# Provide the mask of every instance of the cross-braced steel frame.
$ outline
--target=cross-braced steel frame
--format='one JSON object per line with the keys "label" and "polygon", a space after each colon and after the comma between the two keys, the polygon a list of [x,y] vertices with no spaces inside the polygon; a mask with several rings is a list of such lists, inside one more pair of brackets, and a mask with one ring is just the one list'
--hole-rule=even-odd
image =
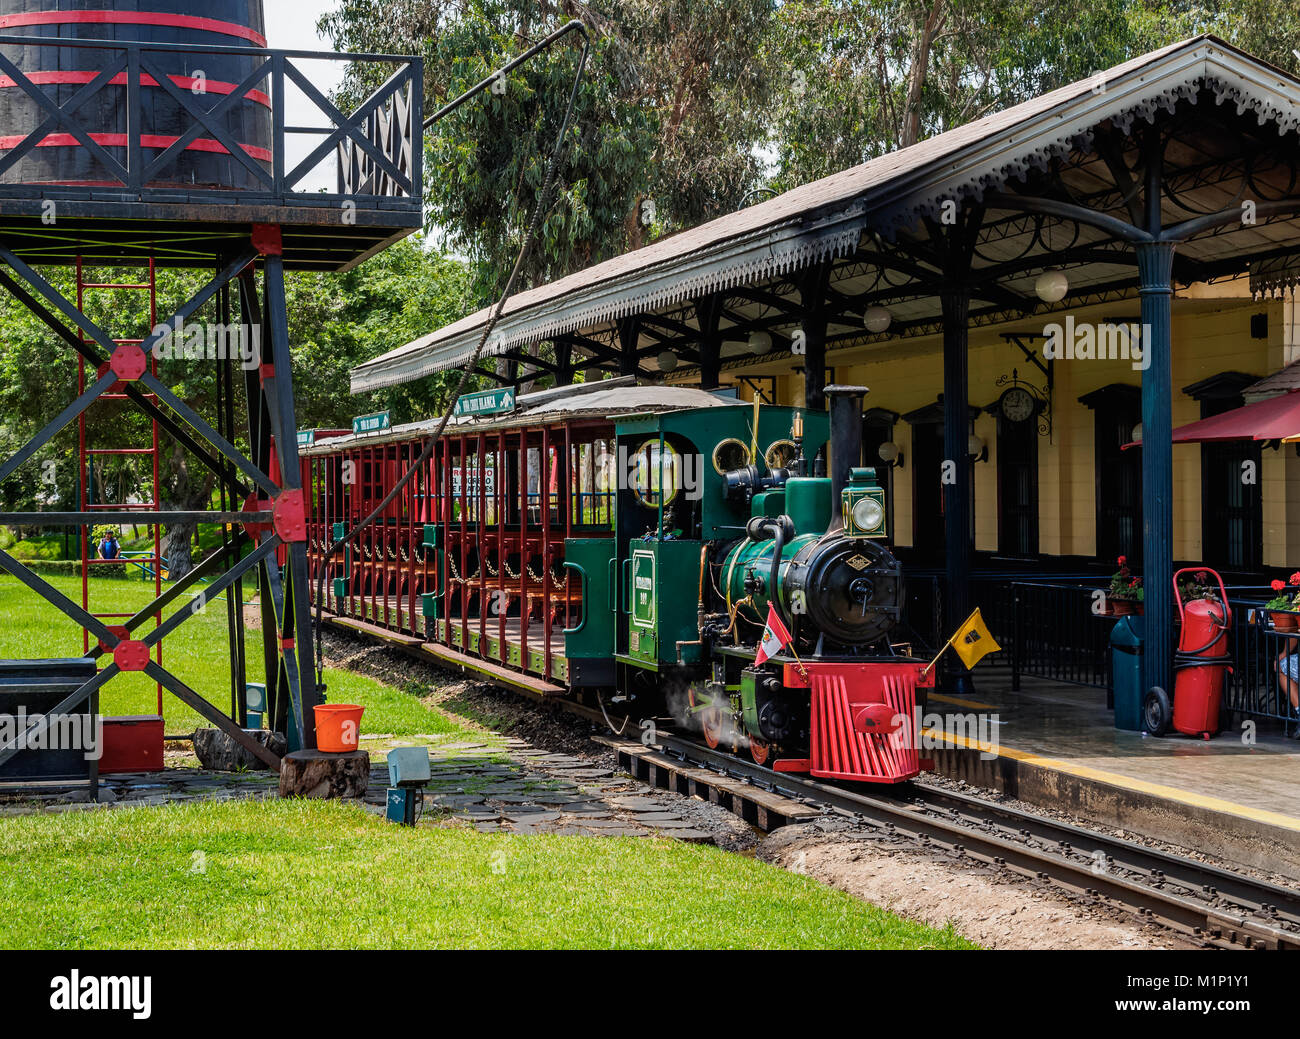
{"label": "cross-braced steel frame", "polygon": [[[224,502],[243,502],[243,509],[219,511],[96,511],[0,513],[0,524],[82,527],[100,523],[205,523],[234,528],[235,535],[121,626],[108,626],[8,553],[0,549],[0,567],[91,634],[95,643],[88,656],[108,663],[46,715],[0,748],[1,766],[62,716],[78,710],[117,675],[142,671],[275,770],[281,759],[244,731],[238,699],[232,705],[232,718],[210,703],[180,677],[150,658],[153,648],[221,595],[232,595],[237,608],[231,631],[232,673],[243,673],[241,591],[245,579],[255,581],[259,590],[270,717],[275,728],[287,728],[302,748],[315,748],[314,706],[320,701],[314,666],[308,585],[307,526],[296,435],[281,230],[275,225],[257,226],[247,246],[216,264],[218,272],[142,343],[118,343],[0,238],[0,284],[100,373],[94,383],[0,467],[0,482],[10,477],[108,392],[123,394],[217,476]],[[244,369],[248,451],[242,451],[223,433],[150,372],[146,359],[162,339],[164,325],[181,328],[210,303],[227,312],[236,288],[244,327],[258,329],[256,365]],[[135,633],[156,615],[174,609],[161,624],[137,638]]]}

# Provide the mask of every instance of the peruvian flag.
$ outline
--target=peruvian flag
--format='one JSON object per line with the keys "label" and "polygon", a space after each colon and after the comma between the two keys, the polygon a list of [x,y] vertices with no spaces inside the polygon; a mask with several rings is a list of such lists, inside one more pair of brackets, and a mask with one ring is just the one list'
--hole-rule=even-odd
{"label": "peruvian flag", "polygon": [[792,638],[782,622],[773,605],[770,602],[768,618],[757,653],[755,664],[760,665],[770,658],[778,654],[781,650],[792,642]]}

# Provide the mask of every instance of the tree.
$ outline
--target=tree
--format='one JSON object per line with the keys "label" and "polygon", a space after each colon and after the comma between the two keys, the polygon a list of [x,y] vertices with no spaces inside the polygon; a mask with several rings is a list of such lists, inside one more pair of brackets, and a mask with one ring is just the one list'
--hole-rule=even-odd
{"label": "tree", "polygon": [[458,369],[430,379],[356,397],[350,395],[349,371],[358,365],[457,320],[474,309],[470,270],[464,262],[424,250],[418,239],[406,239],[345,274],[299,273],[287,278],[290,336],[296,370],[312,374],[295,382],[295,399],[300,428],[349,428],[354,415],[389,409],[396,423],[425,417],[443,405],[460,373]]}
{"label": "tree", "polygon": [[782,5],[765,45],[764,58],[776,77],[783,71],[786,84],[773,105],[772,150],[776,157],[773,184],[782,190],[880,156],[1116,64],[1127,56],[1131,43],[1122,0],[1057,0],[1045,4],[1024,0],[793,0]]}
{"label": "tree", "polygon": [[[429,111],[474,84],[537,39],[575,16],[583,19],[595,38],[589,72],[578,99],[571,145],[556,194],[547,207],[539,250],[524,275],[534,285],[643,244],[651,234],[680,229],[733,209],[763,176],[753,145],[763,137],[765,83],[752,49],[775,8],[774,0],[606,0],[602,3],[540,3],[524,0],[414,0],[395,6],[381,0],[344,0],[320,25],[340,50],[416,52],[426,59],[426,105]],[[570,91],[579,52],[573,38],[514,72],[501,86],[434,126],[427,139],[427,198],[431,223],[448,244],[477,262],[476,290],[482,300],[495,296],[519,248]],[[343,88],[343,101],[355,101],[373,87],[358,67]]]}

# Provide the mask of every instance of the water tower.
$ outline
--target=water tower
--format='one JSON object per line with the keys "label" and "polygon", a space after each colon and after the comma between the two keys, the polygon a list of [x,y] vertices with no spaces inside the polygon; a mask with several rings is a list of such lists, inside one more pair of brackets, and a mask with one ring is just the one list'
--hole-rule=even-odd
{"label": "water tower", "polygon": [[[40,695],[51,717],[97,712],[98,692],[120,675],[142,672],[164,693],[175,696],[276,768],[280,761],[245,733],[250,656],[259,652],[265,673],[267,717],[295,745],[315,747],[314,706],[319,702],[310,619],[305,513],[298,455],[285,291],[286,270],[344,271],[422,226],[422,63],[402,56],[317,54],[268,49],[260,0],[0,0],[0,288],[19,301],[78,358],[79,378],[66,409],[0,467],[0,483],[32,469],[56,438],[77,429],[75,501],[44,503],[36,511],[0,513],[0,525],[70,529],[83,544],[81,603],[2,550],[0,567],[83,628],[82,655],[42,661],[0,661],[0,695]],[[162,641],[210,604],[227,610],[231,672],[230,703],[217,706],[164,664]],[[122,561],[93,559],[89,534],[95,524],[150,528],[155,548],[129,563],[154,583],[154,602],[128,614],[94,598],[93,567]],[[215,370],[216,400],[202,415],[159,378],[174,342],[159,330],[197,326],[247,330],[255,358],[210,346],[190,359]],[[179,449],[213,476],[214,507],[169,512],[159,488],[162,454]],[[217,525],[224,539],[186,577],[165,582],[160,531],[174,524]],[[357,111],[343,113],[313,84],[313,58],[357,62],[375,89]],[[87,419],[103,407],[138,408],[152,432],[143,444],[96,442]],[[135,458],[152,493],[112,502],[96,489],[95,468],[114,459]],[[157,272],[167,267],[204,271],[202,288],[170,314],[157,310]],[[115,313],[103,298],[134,293],[151,319],[144,331],[91,321],[86,312]],[[254,590],[261,617],[260,651],[245,644],[244,589]],[[31,753],[15,742],[0,745],[0,778]],[[290,112],[292,99],[321,113],[311,124]],[[332,169],[326,191],[318,183],[323,163]],[[39,762],[23,775],[44,776]]]}

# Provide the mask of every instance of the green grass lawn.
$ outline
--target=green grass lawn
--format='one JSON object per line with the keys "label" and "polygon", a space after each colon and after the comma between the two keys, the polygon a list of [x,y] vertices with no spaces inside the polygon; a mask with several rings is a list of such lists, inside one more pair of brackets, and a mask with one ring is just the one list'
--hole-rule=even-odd
{"label": "green grass lawn", "polygon": [[[671,840],[497,835],[454,826],[394,827],[353,804],[271,801],[207,803],[0,818],[0,948],[435,947],[777,947],[969,948],[957,934],[914,924],[808,879],[735,855]],[[353,673],[326,670],[329,700],[366,705],[362,734],[431,735],[434,743],[483,738],[482,730],[423,704],[416,696]],[[0,579],[0,657],[23,659],[82,654],[80,630],[12,579]],[[230,702],[224,605],[214,604],[167,641],[165,663],[218,706]],[[131,674],[110,682],[101,705],[104,714],[153,713],[156,698],[153,684]],[[99,611],[126,612],[148,603],[152,584],[96,580],[91,601]],[[165,727],[172,735],[191,731],[201,720],[170,694],[164,694]],[[52,583],[76,602],[80,600],[80,579],[52,578]]]}
{"label": "green grass lawn", "polygon": [[423,948],[427,947],[596,948],[970,948],[957,934],[911,923],[802,876],[710,848],[661,839],[505,836],[447,827],[396,828],[352,806],[318,802],[226,803],[9,819],[0,824],[0,946],[8,948]]}
{"label": "green grass lawn", "polygon": [[[83,655],[81,629],[14,579],[0,576],[0,659],[32,659]],[[205,613],[189,618],[164,644],[163,664],[217,707],[230,709],[230,678],[225,600],[212,601]],[[326,669],[327,698],[334,703],[359,703],[367,708],[362,731],[390,733],[397,736],[426,734],[460,736],[465,731],[441,714],[427,710],[412,695],[345,671]],[[101,695],[101,713],[110,716],[153,714],[157,709],[156,684],[142,675],[122,675],[112,680]],[[94,613],[130,613],[145,606],[154,598],[152,581],[99,579],[92,581],[90,601]],[[167,734],[180,735],[210,724],[168,692],[163,693],[163,713]],[[250,681],[261,681],[261,632],[248,631]],[[43,577],[76,604],[81,602],[80,577]],[[187,597],[168,611],[186,608]],[[153,628],[150,620],[141,633]]]}

